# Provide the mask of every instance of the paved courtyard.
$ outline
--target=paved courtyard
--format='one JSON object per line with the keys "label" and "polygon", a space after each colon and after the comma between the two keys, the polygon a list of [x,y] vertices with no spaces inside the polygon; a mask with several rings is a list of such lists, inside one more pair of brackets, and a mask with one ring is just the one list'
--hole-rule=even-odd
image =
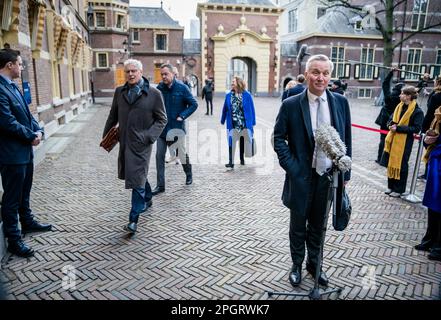
{"label": "paved courtyard", "polygon": [[[54,230],[48,233],[28,235],[25,239],[36,251],[35,257],[27,259],[6,255],[0,271],[6,282],[10,299],[205,299],[282,300],[295,298],[283,296],[268,297],[267,291],[294,291],[287,280],[291,265],[288,238],[289,212],[280,201],[284,176],[270,143],[272,128],[280,103],[278,98],[256,98],[258,155],[243,166],[237,164],[233,172],[224,167],[227,157],[225,130],[219,123],[222,98],[215,98],[215,116],[205,116],[204,101],[188,122],[190,147],[189,151],[194,173],[194,185],[186,186],[182,168],[172,163],[166,166],[166,192],[154,197],[152,207],[140,217],[137,235],[129,237],[123,227],[127,224],[130,205],[130,191],[124,189],[124,183],[116,178],[117,149],[109,153],[98,147],[104,123],[110,109],[107,104],[94,105],[50,139],[70,139],[63,151],[51,153],[36,167],[31,205],[39,220],[54,223]],[[385,170],[374,162],[379,138],[377,133],[353,128],[353,176],[348,189],[353,204],[353,216],[347,230],[338,233],[330,227],[326,238],[324,265],[332,287],[341,287],[343,291],[339,298],[334,295],[330,299],[362,299],[427,300],[440,299],[441,263],[427,260],[427,254],[412,249],[422,237],[426,227],[426,209],[420,205],[389,197],[383,193],[387,182]],[[377,127],[373,124],[379,109],[366,100],[351,100],[353,123]],[[313,285],[313,279],[303,271],[304,280],[296,291],[307,292]],[[155,160],[153,155],[150,165],[149,179],[153,188],[156,184]],[[417,192],[420,197],[425,185],[418,181]],[[414,152],[409,177],[411,181],[415,157]]]}

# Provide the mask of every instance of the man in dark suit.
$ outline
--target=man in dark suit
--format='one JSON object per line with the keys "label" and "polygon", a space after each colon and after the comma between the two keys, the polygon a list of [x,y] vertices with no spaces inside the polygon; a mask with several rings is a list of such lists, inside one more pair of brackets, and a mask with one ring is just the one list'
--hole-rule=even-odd
{"label": "man in dark suit", "polygon": [[156,87],[162,94],[166,110],[168,122],[165,128],[162,132],[157,141],[156,161],[157,179],[157,185],[151,194],[156,195],[165,191],[165,154],[168,146],[178,146],[172,152],[178,151],[178,156],[182,164],[183,169],[186,175],[186,185],[192,184],[192,166],[188,155],[185,150],[185,120],[197,109],[198,104],[187,86],[175,78],[173,71],[173,66],[169,64],[162,64],[161,71],[162,82]]}
{"label": "man in dark suit", "polygon": [[2,200],[1,213],[2,217],[4,234],[8,240],[8,251],[22,257],[28,257],[33,255],[34,251],[22,241],[18,223],[19,219],[22,227],[22,233],[26,233],[51,230],[51,225],[37,222],[33,216],[30,207],[30,193],[32,185],[33,171],[33,146],[37,146],[41,142],[43,131],[31,114],[28,106],[22,94],[13,80],[20,77],[22,66],[22,60],[19,52],[11,49],[1,49],[0,54],[0,171],[4,192]]}
{"label": "man in dark suit", "polygon": [[291,96],[293,96],[302,93],[305,89],[306,88],[305,83],[305,77],[303,74],[299,74],[296,79],[297,84],[293,87],[287,90],[285,90],[282,96],[282,101]]}
{"label": "man in dark suit", "polygon": [[[293,266],[289,276],[290,283],[295,287],[301,283],[301,269],[305,254],[305,241],[308,252],[308,257],[306,265],[307,271],[314,277],[319,258],[321,241],[324,229],[324,220],[327,214],[326,210],[330,185],[329,174],[332,167],[332,162],[316,144],[314,138],[316,128],[325,123],[331,124],[338,132],[347,149],[347,155],[351,157],[351,128],[350,111],[348,103],[344,96],[331,93],[327,88],[333,69],[333,64],[326,55],[315,55],[310,57],[306,65],[306,78],[309,89],[298,95],[288,98],[283,102],[276,120],[274,131],[274,149],[277,153],[280,165],[286,172],[286,176],[282,198],[284,205],[290,208],[290,228],[289,232],[291,257],[293,262]],[[320,267],[319,284],[326,286],[328,282],[325,272]],[[344,177],[345,185],[350,177],[349,171]]]}

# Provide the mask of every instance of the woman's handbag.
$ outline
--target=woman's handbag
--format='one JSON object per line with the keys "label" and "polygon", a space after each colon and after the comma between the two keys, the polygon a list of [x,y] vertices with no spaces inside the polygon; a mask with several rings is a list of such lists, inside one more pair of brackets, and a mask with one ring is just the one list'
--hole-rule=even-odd
{"label": "woman's handbag", "polygon": [[119,141],[119,128],[118,124],[114,126],[107,132],[107,133],[102,140],[99,147],[103,147],[107,152],[110,152],[116,145]]}

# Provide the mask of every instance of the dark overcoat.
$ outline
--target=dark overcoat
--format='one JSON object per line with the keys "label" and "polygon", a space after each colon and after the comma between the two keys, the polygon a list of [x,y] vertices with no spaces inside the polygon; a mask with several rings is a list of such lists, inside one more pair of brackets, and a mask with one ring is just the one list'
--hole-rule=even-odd
{"label": "dark overcoat", "polygon": [[[302,93],[285,99],[282,104],[277,117],[274,129],[274,149],[278,155],[279,163],[286,173],[282,199],[284,205],[291,209],[295,209],[300,215],[306,212],[307,197],[309,193],[311,179],[313,155],[315,144],[311,121],[307,89]],[[338,132],[347,149],[347,154],[350,158],[352,153],[350,108],[346,98],[339,94],[334,94],[327,90],[327,98],[330,111],[332,125]],[[344,179],[346,181],[350,179],[350,172],[346,172]]]}
{"label": "dark overcoat", "polygon": [[125,180],[125,188],[130,189],[144,187],[146,182],[153,142],[155,142],[167,124],[167,118],[161,93],[157,89],[150,86],[148,80],[144,77],[144,85],[139,96],[135,100],[132,104],[129,103],[128,94],[129,87],[127,83],[123,86],[117,88],[115,92],[112,105],[103,133],[103,138],[113,126],[119,123],[119,137],[118,178]]}

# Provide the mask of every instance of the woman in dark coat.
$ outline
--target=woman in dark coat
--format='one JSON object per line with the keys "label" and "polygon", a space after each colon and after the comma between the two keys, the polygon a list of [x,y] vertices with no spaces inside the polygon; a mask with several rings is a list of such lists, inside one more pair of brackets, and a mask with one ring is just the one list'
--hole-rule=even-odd
{"label": "woman in dark coat", "polygon": [[390,131],[386,138],[384,151],[382,159],[382,164],[387,166],[388,185],[388,189],[385,193],[392,197],[399,197],[405,192],[408,174],[408,163],[412,149],[414,139],[413,135],[420,132],[424,116],[423,112],[418,106],[416,101],[417,95],[416,87],[411,86],[407,86],[402,89],[400,97],[401,103],[397,105],[393,114],[390,118],[388,126]]}
{"label": "woman in dark coat", "polygon": [[229,163],[225,165],[228,168],[234,168],[233,152],[233,148],[236,144],[236,137],[240,136],[240,158],[241,166],[245,164],[244,158],[245,146],[245,138],[247,141],[247,148],[252,147],[253,143],[253,128],[256,124],[255,110],[253,100],[251,95],[246,89],[245,91],[246,86],[242,78],[235,76],[232,81],[232,89],[226,96],[222,112],[221,122],[222,126],[226,121],[229,149]]}

